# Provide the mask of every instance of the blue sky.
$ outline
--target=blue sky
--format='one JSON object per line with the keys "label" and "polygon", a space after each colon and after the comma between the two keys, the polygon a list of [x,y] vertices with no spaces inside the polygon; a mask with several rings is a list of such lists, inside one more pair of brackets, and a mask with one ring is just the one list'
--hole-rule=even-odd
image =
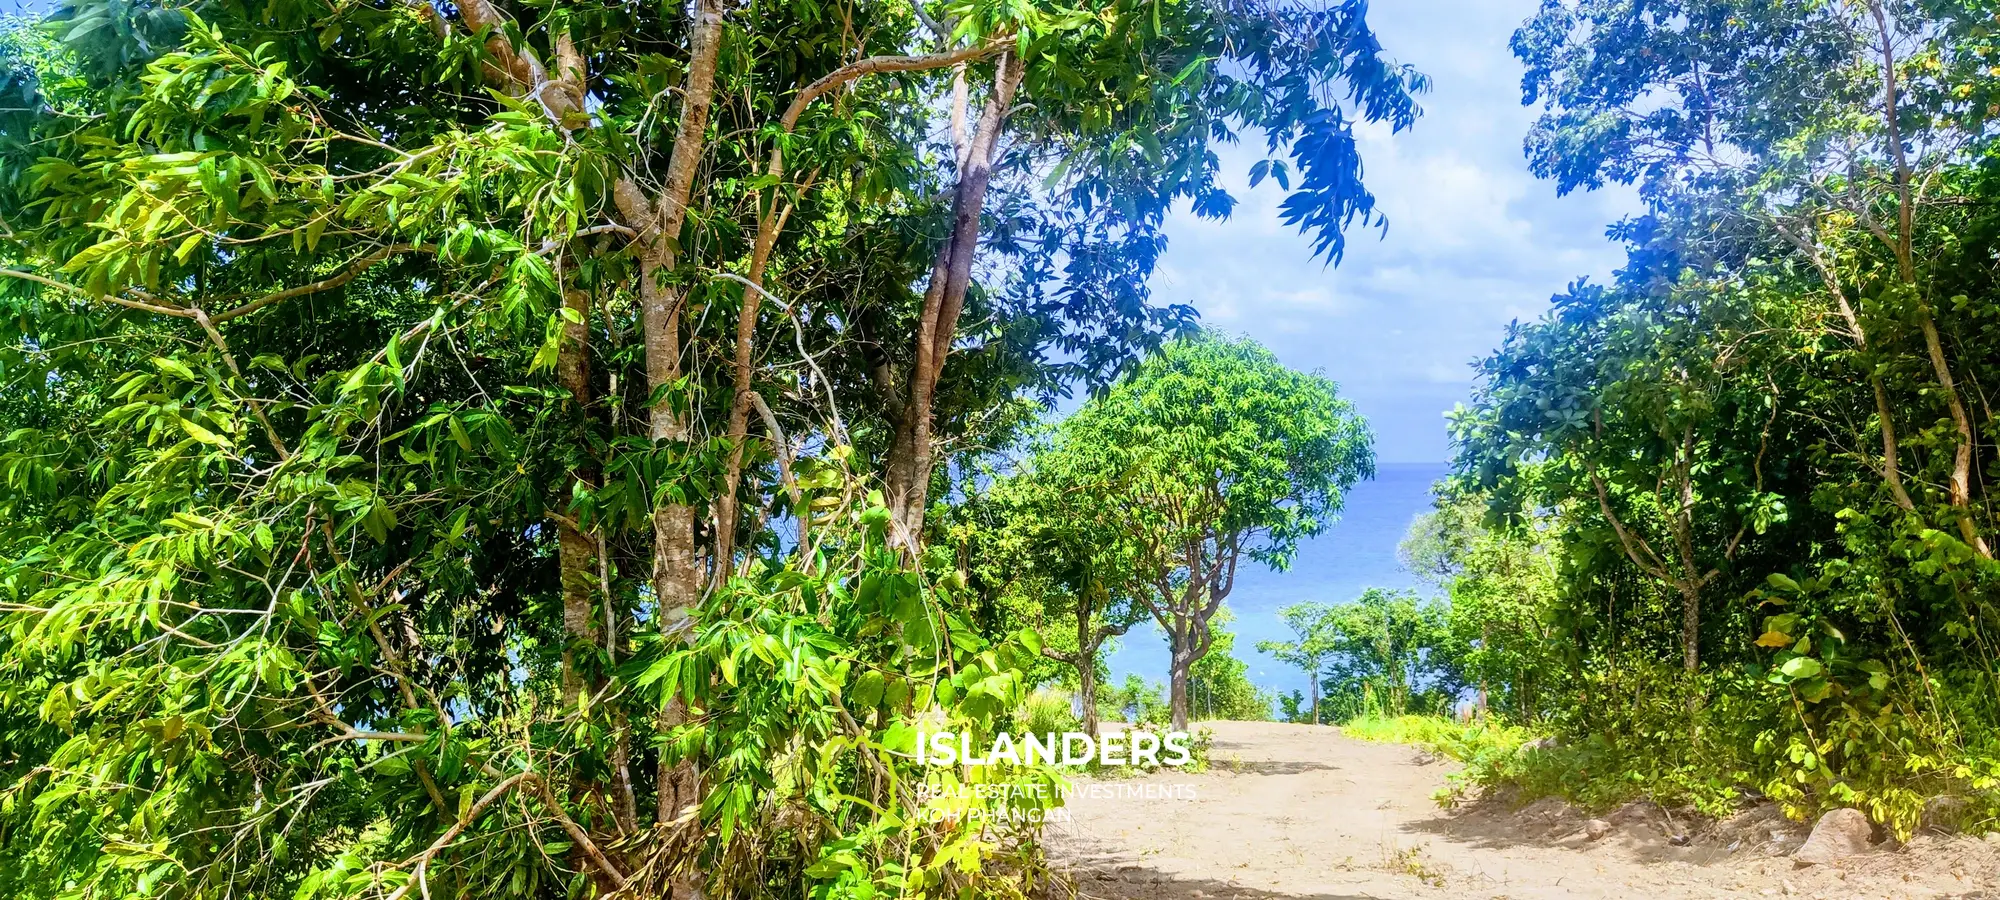
{"label": "blue sky", "polygon": [[1268,346],[1293,368],[1326,370],[1374,426],[1383,462],[1433,462],[1448,459],[1443,413],[1469,395],[1472,360],[1497,344],[1509,320],[1538,317],[1552,294],[1580,275],[1602,280],[1622,261],[1622,254],[1604,238],[1604,226],[1640,208],[1634,191],[1614,189],[1562,198],[1527,171],[1520,145],[1535,112],[1520,105],[1520,68],[1506,46],[1513,29],[1534,11],[1537,0],[1391,0],[1374,4],[1369,17],[1390,54],[1433,77],[1433,91],[1422,99],[1425,113],[1413,129],[1393,136],[1386,126],[1361,130],[1366,182],[1391,222],[1385,238],[1370,230],[1353,232],[1342,265],[1331,269],[1312,259],[1308,241],[1279,222],[1276,209],[1284,193],[1268,180],[1255,190],[1247,188],[1247,170],[1263,149],[1260,141],[1218,149],[1241,205],[1227,222],[1205,222],[1183,212],[1169,225],[1170,244],[1153,287],[1157,301],[1192,304],[1210,327],[1247,334]]}

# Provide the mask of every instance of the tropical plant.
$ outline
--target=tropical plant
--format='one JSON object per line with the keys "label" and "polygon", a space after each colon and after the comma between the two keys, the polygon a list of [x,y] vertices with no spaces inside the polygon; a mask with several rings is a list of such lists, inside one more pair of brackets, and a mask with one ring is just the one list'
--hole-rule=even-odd
{"label": "tropical plant", "polygon": [[1281,662],[1300,668],[1309,677],[1304,705],[1293,718],[1305,718],[1315,725],[1320,724],[1320,679],[1329,659],[1335,653],[1333,627],[1334,609],[1324,604],[1313,602],[1303,602],[1279,609],[1279,616],[1297,637],[1291,641],[1260,641],[1256,648]]}
{"label": "tropical plant", "polygon": [[1190,715],[1188,687],[1192,668],[1213,649],[1212,621],[1231,590],[1243,559],[1281,570],[1288,566],[1301,541],[1328,528],[1343,504],[1346,489],[1374,473],[1372,435],[1329,379],[1284,368],[1268,351],[1250,341],[1201,335],[1168,343],[1127,378],[1065,420],[1052,451],[1078,483],[1103,485],[1102,539],[1117,542],[1130,560],[1140,602],[1169,638],[1169,700],[1174,728],[1185,731]]}

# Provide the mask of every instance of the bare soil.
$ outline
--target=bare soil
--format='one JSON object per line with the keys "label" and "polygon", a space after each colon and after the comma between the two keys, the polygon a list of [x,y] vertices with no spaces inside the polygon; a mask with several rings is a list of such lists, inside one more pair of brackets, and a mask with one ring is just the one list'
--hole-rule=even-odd
{"label": "bare soil", "polygon": [[1970,837],[1920,836],[1905,846],[1886,841],[1870,852],[1822,866],[1798,867],[1788,856],[1808,830],[1765,805],[1718,824],[1639,803],[1599,817],[1601,836],[1592,840],[1583,814],[1556,800],[1521,806],[1497,796],[1443,810],[1434,798],[1455,766],[1406,746],[1363,742],[1345,737],[1336,728],[1272,723],[1215,722],[1210,771],[1192,775],[1166,770],[1151,778],[1081,783],[1067,805],[1070,821],[1051,826],[1051,849],[1080,897],[1102,900],[1360,900],[1364,898],[1643,898],[1657,900],[1756,897],[2000,900],[2000,845]]}

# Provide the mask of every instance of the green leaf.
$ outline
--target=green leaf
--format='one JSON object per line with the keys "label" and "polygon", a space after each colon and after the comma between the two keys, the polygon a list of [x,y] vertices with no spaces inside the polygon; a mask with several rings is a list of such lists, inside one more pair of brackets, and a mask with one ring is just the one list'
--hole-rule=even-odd
{"label": "green leaf", "polygon": [[1782,664],[1779,671],[1788,677],[1796,679],[1809,677],[1817,675],[1822,671],[1822,664],[1811,657],[1796,657]]}
{"label": "green leaf", "polygon": [[189,436],[202,443],[214,446],[227,447],[232,446],[230,441],[187,419],[183,418],[178,420],[180,426]]}

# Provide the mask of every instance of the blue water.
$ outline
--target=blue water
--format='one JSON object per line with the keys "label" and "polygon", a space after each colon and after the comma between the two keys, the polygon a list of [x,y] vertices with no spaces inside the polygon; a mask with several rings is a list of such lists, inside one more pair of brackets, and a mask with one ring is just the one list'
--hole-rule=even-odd
{"label": "blue water", "polygon": [[[1349,490],[1340,519],[1322,535],[1302,545],[1291,569],[1275,573],[1245,560],[1234,589],[1226,604],[1237,616],[1229,628],[1237,634],[1233,654],[1247,663],[1251,681],[1280,694],[1307,688],[1303,672],[1274,660],[1254,649],[1260,640],[1291,640],[1293,636],[1278,617],[1278,609],[1302,601],[1338,603],[1356,599],[1367,587],[1426,589],[1398,563],[1397,548],[1413,519],[1431,508],[1431,486],[1448,471],[1445,463],[1380,464],[1377,478]],[[1164,684],[1169,659],[1164,634],[1155,626],[1148,629],[1135,628],[1108,659],[1114,684],[1130,673]]]}

